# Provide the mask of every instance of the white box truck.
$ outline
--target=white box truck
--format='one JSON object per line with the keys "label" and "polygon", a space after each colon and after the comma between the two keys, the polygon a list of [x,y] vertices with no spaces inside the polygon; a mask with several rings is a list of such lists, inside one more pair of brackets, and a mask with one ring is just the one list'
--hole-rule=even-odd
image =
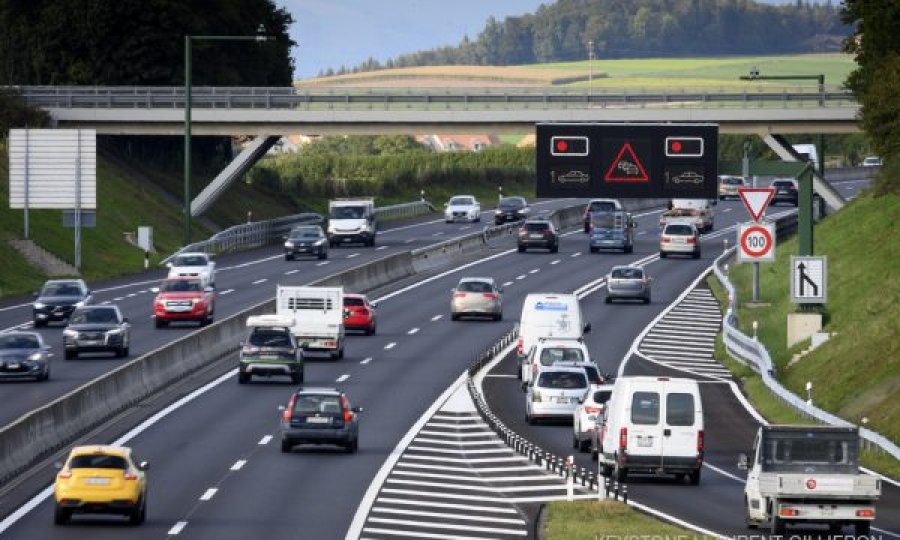
{"label": "white box truck", "polygon": [[343,289],[339,287],[285,286],[278,285],[276,293],[276,314],[293,320],[291,331],[304,353],[325,354],[334,359],[343,358],[345,330],[343,324]]}
{"label": "white box truck", "polygon": [[329,245],[333,247],[345,243],[360,243],[370,247],[375,245],[377,230],[374,199],[370,198],[361,198],[357,199],[341,199],[329,201],[329,210],[327,230]]}

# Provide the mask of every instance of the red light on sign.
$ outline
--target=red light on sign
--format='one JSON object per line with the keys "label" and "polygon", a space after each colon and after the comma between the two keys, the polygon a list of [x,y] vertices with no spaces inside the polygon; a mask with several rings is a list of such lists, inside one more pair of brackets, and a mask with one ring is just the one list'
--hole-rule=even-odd
{"label": "red light on sign", "polygon": [[552,156],[574,156],[583,157],[588,155],[589,151],[588,138],[583,136],[555,136],[551,138],[550,150]]}
{"label": "red light on sign", "polygon": [[817,483],[815,479],[809,479],[806,481],[806,485],[807,489],[812,490],[816,489]]}
{"label": "red light on sign", "polygon": [[556,141],[556,151],[561,153],[565,153],[568,149],[568,144],[566,140],[562,139]]}
{"label": "red light on sign", "polygon": [[671,147],[673,152],[676,153],[680,153],[682,149],[682,144],[681,142],[676,140],[672,142]]}
{"label": "red light on sign", "polygon": [[701,137],[666,137],[665,153],[667,157],[702,157],[704,153],[703,140]]}

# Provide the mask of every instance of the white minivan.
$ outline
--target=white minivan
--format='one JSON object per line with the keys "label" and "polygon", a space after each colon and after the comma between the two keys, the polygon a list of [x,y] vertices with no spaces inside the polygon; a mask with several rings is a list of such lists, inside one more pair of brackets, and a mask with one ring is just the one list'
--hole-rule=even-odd
{"label": "white minivan", "polygon": [[583,337],[583,334],[590,331],[590,323],[585,322],[578,299],[574,294],[560,294],[532,293],[525,298],[520,319],[517,348],[518,362],[517,377],[521,379],[522,368],[532,347],[537,344],[539,338],[564,338],[575,339]]}
{"label": "white minivan", "polygon": [[613,475],[617,481],[624,482],[630,472],[641,472],[655,474],[675,474],[695,485],[699,483],[704,451],[704,431],[702,403],[697,381],[692,379],[644,376],[618,378],[613,387],[612,394],[604,410],[592,451],[599,461],[605,476]]}

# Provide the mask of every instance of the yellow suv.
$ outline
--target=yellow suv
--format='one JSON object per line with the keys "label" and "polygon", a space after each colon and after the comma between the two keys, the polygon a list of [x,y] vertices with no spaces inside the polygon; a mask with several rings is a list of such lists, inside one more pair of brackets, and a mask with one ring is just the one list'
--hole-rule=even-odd
{"label": "yellow suv", "polygon": [[73,513],[119,514],[127,516],[131,525],[137,525],[143,522],[146,516],[146,472],[148,465],[145,461],[135,465],[131,449],[126,447],[94,445],[74,447],[56,477],[54,485],[55,506],[54,521],[58,526],[67,523]]}

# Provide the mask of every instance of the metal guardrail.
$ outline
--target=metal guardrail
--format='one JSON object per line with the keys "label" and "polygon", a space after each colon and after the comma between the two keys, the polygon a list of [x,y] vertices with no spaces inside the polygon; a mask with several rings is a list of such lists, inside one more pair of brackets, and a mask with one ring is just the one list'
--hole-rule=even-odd
{"label": "metal guardrail", "polygon": [[[662,93],[656,89],[630,89],[618,88],[598,89],[588,94],[580,87],[498,88],[471,88],[438,90],[422,89],[350,89],[346,88],[310,89],[287,87],[193,87],[192,92],[192,107],[219,109],[386,109],[459,109],[463,110],[536,108],[545,109],[600,107],[676,107],[703,108],[737,106],[823,107],[856,105],[858,101],[852,93],[837,87],[796,86],[784,87],[759,86],[751,87],[724,88],[717,90],[685,88]],[[17,86],[28,104],[49,108],[101,108],[170,109],[184,108],[184,87]]]}
{"label": "metal guardrail", "polygon": [[380,207],[376,207],[375,211],[376,217],[383,219],[399,219],[416,217],[429,214],[436,211],[435,207],[430,202],[423,200]]}
{"label": "metal guardrail", "polygon": [[[734,254],[736,248],[732,247],[721,254],[713,263],[713,272],[728,294],[728,307],[723,319],[723,339],[726,350],[731,357],[759,373],[766,387],[785,404],[791,407],[804,417],[826,424],[843,427],[854,427],[855,424],[812,405],[781,385],[776,378],[776,370],[768,351],[763,343],[742,333],[738,328],[738,318],[736,312],[736,291],[722,267],[723,263]],[[864,448],[877,450],[890,454],[896,459],[900,459],[900,447],[883,435],[863,427],[858,428]]]}

